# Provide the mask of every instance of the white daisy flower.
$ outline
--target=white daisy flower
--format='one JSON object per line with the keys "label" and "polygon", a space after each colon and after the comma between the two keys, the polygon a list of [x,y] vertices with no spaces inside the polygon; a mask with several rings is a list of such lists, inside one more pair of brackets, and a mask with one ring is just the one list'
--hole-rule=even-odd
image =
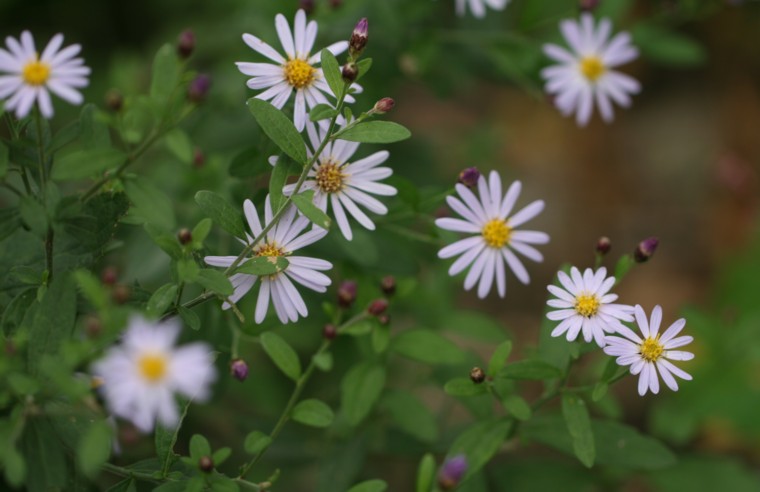
{"label": "white daisy flower", "polygon": [[[280,273],[262,277],[246,274],[235,274],[229,277],[235,290],[229,301],[236,302],[251,289],[259,277],[261,283],[255,310],[255,323],[261,323],[267,314],[270,298],[280,321],[284,324],[297,321],[300,316],[308,316],[307,308],[293,281],[315,291],[323,293],[331,282],[330,278],[319,272],[331,269],[333,264],[324,260],[301,256],[292,256],[293,252],[317,241],[327,234],[327,230],[316,228],[301,234],[310,223],[308,219],[297,214],[295,206],[290,206],[279,221],[253,249],[252,256],[287,256],[288,266]],[[240,240],[245,244],[251,244],[263,231],[256,208],[250,200],[245,200],[244,205],[244,212],[253,236],[246,234],[246,240]],[[209,266],[228,267],[236,260],[236,256],[206,256],[204,260]],[[268,195],[265,201],[265,226],[271,222],[273,216]],[[222,309],[229,309],[230,305],[225,301]]]}
{"label": "white daisy flower", "polygon": [[478,178],[479,199],[465,185],[457,184],[456,189],[461,199],[451,196],[447,197],[447,204],[465,220],[454,218],[436,219],[436,225],[446,230],[476,234],[445,247],[439,251],[438,256],[445,259],[460,255],[449,269],[449,274],[454,276],[472,264],[463,285],[467,291],[478,283],[478,296],[483,299],[489,292],[495,277],[499,296],[504,298],[506,290],[505,262],[523,285],[529,283],[529,275],[523,264],[514,253],[516,252],[536,262],[544,261],[542,254],[531,245],[548,243],[550,237],[544,232],[517,230],[518,227],[537,216],[544,209],[544,201],[536,200],[510,216],[521,190],[521,183],[517,180],[510,186],[506,194],[502,197],[502,184],[499,174],[491,170],[488,183],[483,175]]}
{"label": "white daisy flower", "polygon": [[20,41],[10,36],[6,38],[7,50],[0,48],[0,99],[6,99],[4,109],[14,111],[18,119],[27,116],[36,101],[42,115],[46,119],[51,119],[54,113],[50,91],[73,105],[80,105],[84,99],[78,90],[87,86],[90,69],[83,65],[84,59],[75,57],[81,50],[81,45],[75,44],[60,50],[64,38],[62,34],[56,34],[48,43],[41,55],[36,51],[34,39],[28,30],[21,33]]}
{"label": "white daisy flower", "polygon": [[509,0],[456,0],[456,9],[458,16],[464,16],[467,5],[475,17],[480,18],[484,18],[486,14],[486,6],[487,6],[495,10],[503,10],[509,2]]}
{"label": "white daisy flower", "polygon": [[[353,162],[348,162],[359,147],[358,143],[338,139],[327,144],[314,164],[300,190],[314,190],[314,203],[323,211],[331,207],[340,231],[347,240],[352,240],[352,231],[346,211],[367,229],[374,230],[375,226],[372,221],[358,205],[376,214],[385,215],[388,211],[387,207],[371,195],[394,196],[398,191],[390,185],[377,182],[392,175],[393,171],[388,167],[377,167],[388,159],[390,152],[383,150]],[[327,136],[327,130],[320,127],[319,132],[310,121],[306,126],[311,145],[315,151]],[[282,189],[286,195],[292,194],[296,184],[290,184]],[[277,157],[270,157],[270,163],[276,164]],[[309,157],[313,156],[313,151],[309,149]]]}
{"label": "white daisy flower", "polygon": [[210,384],[217,378],[211,347],[204,343],[193,343],[177,348],[173,347],[181,327],[179,323],[172,320],[162,323],[148,321],[140,316],[132,316],[120,344],[110,348],[102,358],[93,364],[92,371],[95,376],[103,379],[101,388],[108,408],[114,415],[131,421],[140,431],[151,432],[156,420],[165,427],[172,427],[178,422],[178,412],[174,396],[175,392],[194,401],[205,401],[210,395]]}
{"label": "white daisy flower", "polygon": [[562,322],[550,333],[554,338],[566,332],[567,341],[574,341],[582,330],[585,342],[595,341],[601,347],[605,347],[605,332],[613,333],[623,326],[620,321],[633,321],[633,307],[619,304],[612,304],[619,296],[608,292],[615,285],[615,277],[606,277],[607,269],[603,267],[595,271],[588,267],[582,274],[576,267],[572,267],[569,277],[564,271],[558,271],[558,278],[563,288],[553,285],[547,287],[550,292],[559,299],[550,299],[547,304],[551,307],[560,309],[546,313],[548,319]]}
{"label": "white daisy flower", "polygon": [[630,95],[640,92],[640,85],[634,78],[612,69],[638,57],[638,51],[631,43],[631,36],[626,32],[622,32],[609,39],[612,28],[611,20],[605,18],[600,20],[597,28],[591,14],[584,12],[579,22],[572,20],[565,20],[560,23],[560,28],[565,39],[570,46],[571,51],[554,44],[546,44],[543,48],[545,54],[560,64],[542,69],[541,75],[546,81],[546,91],[556,96],[555,104],[563,115],[567,116],[575,112],[577,125],[584,126],[589,122],[595,102],[604,121],[611,122],[614,116],[611,100],[625,108],[631,105]]}
{"label": "white daisy flower", "polygon": [[[295,89],[294,123],[298,131],[302,131],[307,119],[307,107],[312,108],[319,104],[330,104],[324,94],[335,97],[324,78],[323,70],[315,66],[321,62],[321,50],[310,56],[317,35],[318,27],[316,21],[306,22],[306,14],[302,9],[296,13],[293,32],[283,14],[278,14],[275,19],[276,30],[287,58],[281,55],[268,44],[255,36],[247,33],[243,35],[244,42],[254,50],[276,63],[260,63],[236,62],[237,67],[243,74],[253,76],[247,81],[247,86],[252,89],[267,89],[255,97],[270,102],[279,109],[283,107]],[[336,56],[348,49],[348,41],[339,41],[326,48]],[[354,83],[352,90],[359,93],[362,88]],[[355,100],[348,94],[345,99],[349,104]]]}
{"label": "white daisy flower", "polygon": [[627,327],[618,328],[619,336],[606,336],[607,346],[603,349],[606,354],[617,357],[616,362],[622,366],[630,366],[630,374],[639,374],[638,392],[642,397],[648,390],[656,394],[659,390],[658,372],[667,386],[675,392],[679,389],[674,375],[685,380],[692,380],[691,375],[672,364],[669,360],[686,361],[695,358],[693,353],[674,349],[687,345],[694,340],[691,336],[677,336],[685,326],[686,320],[682,318],[673,323],[663,334],[658,333],[662,318],[662,308],[658,305],[653,309],[651,318],[647,321],[646,313],[640,305],[636,305],[634,312],[636,322],[643,336],[639,336]]}

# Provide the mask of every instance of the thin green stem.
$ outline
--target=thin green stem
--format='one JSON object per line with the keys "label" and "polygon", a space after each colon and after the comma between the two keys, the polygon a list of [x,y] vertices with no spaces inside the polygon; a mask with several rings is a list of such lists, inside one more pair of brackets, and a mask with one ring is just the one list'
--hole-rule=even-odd
{"label": "thin green stem", "polygon": [[162,480],[156,478],[153,473],[141,472],[108,463],[102,464],[103,470],[104,470],[113,474],[127,478],[134,478],[155,483],[160,483]]}
{"label": "thin green stem", "polygon": [[34,116],[37,138],[38,158],[40,181],[40,186],[41,198],[44,204],[46,199],[45,194],[47,179],[47,175],[45,161],[44,142],[42,132],[41,114],[38,107],[35,107]]}

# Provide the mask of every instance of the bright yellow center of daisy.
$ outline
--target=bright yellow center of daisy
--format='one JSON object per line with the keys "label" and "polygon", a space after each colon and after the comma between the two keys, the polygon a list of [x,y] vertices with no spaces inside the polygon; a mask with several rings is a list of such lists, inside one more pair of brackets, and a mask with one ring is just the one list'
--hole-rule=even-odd
{"label": "bright yellow center of daisy", "polygon": [[597,314],[600,306],[600,301],[596,296],[592,295],[581,295],[576,297],[575,308],[576,312],[582,316],[589,318]]}
{"label": "bright yellow center of daisy", "polygon": [[482,230],[482,235],[487,245],[492,248],[503,248],[509,241],[512,229],[508,226],[504,220],[498,219],[493,219],[486,223]]}
{"label": "bright yellow center of daisy", "polygon": [[316,76],[316,71],[309,63],[304,60],[298,59],[294,59],[287,62],[284,66],[284,72],[287,83],[297,89],[309,86],[314,80]]}
{"label": "bright yellow center of daisy", "polygon": [[151,383],[156,383],[162,380],[166,376],[168,368],[168,360],[163,354],[152,353],[146,354],[139,358],[138,363],[138,368],[141,375],[144,379]]}
{"label": "bright yellow center of daisy", "polygon": [[340,166],[331,162],[320,164],[316,172],[315,180],[320,190],[326,193],[334,193],[343,189],[345,175],[341,170]]}
{"label": "bright yellow center of daisy", "polygon": [[277,243],[264,243],[260,248],[255,251],[255,256],[259,257],[263,256],[270,257],[275,257],[284,256],[284,251],[275,244]]}
{"label": "bright yellow center of daisy", "polygon": [[28,63],[23,67],[22,74],[25,83],[29,85],[38,86],[45,84],[49,78],[51,70],[50,66],[47,63],[37,60]]}
{"label": "bright yellow center of daisy", "polygon": [[651,337],[644,340],[644,341],[640,346],[640,353],[643,359],[649,362],[655,362],[660,358],[664,351],[664,346],[659,342],[658,338],[651,338]]}
{"label": "bright yellow center of daisy", "polygon": [[595,56],[590,56],[582,59],[580,63],[580,71],[589,81],[594,82],[604,73],[606,69],[601,59]]}

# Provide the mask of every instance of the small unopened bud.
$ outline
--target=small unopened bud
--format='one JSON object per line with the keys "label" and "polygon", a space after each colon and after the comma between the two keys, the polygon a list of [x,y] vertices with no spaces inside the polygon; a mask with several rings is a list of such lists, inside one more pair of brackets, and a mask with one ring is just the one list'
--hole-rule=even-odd
{"label": "small unopened bud", "polygon": [[480,384],[485,380],[486,376],[485,372],[481,368],[476,366],[471,369],[470,374],[470,379],[476,384]]}
{"label": "small unopened bud", "polygon": [[470,167],[466,168],[460,172],[457,181],[462,184],[470,188],[476,186],[479,179],[481,175],[479,171],[476,167]]}
{"label": "small unopened bud", "polygon": [[187,91],[187,98],[192,102],[199,103],[205,100],[211,85],[211,76],[204,74],[199,74],[189,84]]}
{"label": "small unopened bud", "polygon": [[468,469],[468,465],[465,456],[460,454],[453,457],[445,461],[439,470],[437,478],[439,487],[445,491],[452,490],[458,486]]}
{"label": "small unopened bud", "polygon": [[355,302],[357,295],[357,283],[354,281],[348,280],[341,283],[338,289],[337,293],[338,303],[342,308],[348,308]]}
{"label": "small unopened bud", "polygon": [[597,242],[595,249],[596,253],[601,256],[605,256],[611,249],[611,242],[609,238],[603,235]]}
{"label": "small unopened bud", "polygon": [[380,287],[384,294],[389,297],[395,293],[396,289],[396,279],[392,276],[387,276],[380,280]]}
{"label": "small unopened bud", "polygon": [[124,100],[122,93],[117,89],[113,88],[108,91],[105,96],[105,103],[107,108],[113,111],[117,112],[121,110],[123,106]]}
{"label": "small unopened bud", "polygon": [[337,335],[337,331],[336,327],[332,324],[326,324],[323,328],[323,337],[328,340],[333,340]]}
{"label": "small unopened bud", "polygon": [[659,242],[658,237],[650,237],[642,241],[641,241],[634,252],[634,260],[639,263],[643,263],[647,261],[652,257],[658,246]]}
{"label": "small unopened bud", "polygon": [[183,228],[178,232],[177,237],[180,244],[185,245],[189,244],[192,240],[192,235],[190,230],[186,228]]}
{"label": "small unopened bud", "polygon": [[341,0],[330,0],[330,2],[329,3],[331,8],[336,9],[341,7],[343,3],[343,1]]}
{"label": "small unopened bud", "polygon": [[368,312],[374,316],[378,316],[384,313],[387,309],[389,304],[386,299],[377,299],[372,302],[368,308]]}
{"label": "small unopened bud", "polygon": [[242,382],[246,380],[248,375],[249,369],[247,363],[243,360],[238,358],[232,360],[230,364],[230,374],[236,379]]}
{"label": "small unopened bud", "polygon": [[127,286],[122,284],[114,286],[112,293],[112,297],[113,301],[120,305],[125,304],[130,299],[131,295],[131,289]]}
{"label": "small unopened bud", "polygon": [[579,0],[579,9],[583,12],[590,12],[594,10],[599,5],[600,1],[601,0]]}
{"label": "small unopened bud", "polygon": [[106,266],[101,273],[101,280],[103,284],[108,285],[114,285],[118,280],[118,270],[113,266]]}
{"label": "small unopened bud", "polygon": [[359,72],[357,65],[352,62],[345,65],[342,70],[342,77],[345,82],[353,82],[357,79]]}
{"label": "small unopened bud", "polygon": [[300,0],[299,5],[300,9],[304,10],[306,14],[310,14],[314,11],[315,4],[314,0]]}
{"label": "small unopened bud", "polygon": [[86,319],[84,328],[86,336],[91,339],[98,338],[102,332],[103,328],[101,321],[96,317],[94,316],[90,316]]}
{"label": "small unopened bud", "polygon": [[198,466],[203,472],[207,473],[211,472],[214,468],[214,464],[212,459],[208,456],[202,456],[198,462]]}
{"label": "small unopened bud", "polygon": [[378,316],[377,315],[377,319],[380,324],[381,325],[385,326],[389,324],[391,320],[390,316],[387,314],[382,314]]}
{"label": "small unopened bud", "polygon": [[202,168],[205,162],[205,155],[201,149],[197,147],[196,147],[193,152],[193,164],[195,168]]}
{"label": "small unopened bud", "polygon": [[352,33],[349,43],[349,53],[350,57],[355,59],[363,52],[368,40],[368,22],[367,18],[362,18],[356,25]]}
{"label": "small unopened bud", "polygon": [[392,110],[395,106],[395,102],[392,98],[386,97],[376,102],[373,108],[374,113],[382,114],[386,113]]}
{"label": "small unopened bud", "polygon": [[195,46],[195,37],[194,32],[188,29],[179,34],[177,45],[177,53],[180,58],[186,59],[190,57],[194,50]]}

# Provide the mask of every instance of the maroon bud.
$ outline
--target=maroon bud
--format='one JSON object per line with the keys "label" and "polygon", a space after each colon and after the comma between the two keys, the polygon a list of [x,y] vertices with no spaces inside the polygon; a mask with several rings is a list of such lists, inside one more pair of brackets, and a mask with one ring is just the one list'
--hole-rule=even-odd
{"label": "maroon bud", "polygon": [[395,293],[396,289],[396,282],[394,276],[387,276],[381,279],[380,285],[381,289],[386,296],[390,297]]}
{"label": "maroon bud", "polygon": [[103,284],[108,285],[114,285],[118,280],[118,270],[113,266],[107,266],[101,273],[101,280]]}
{"label": "maroon bud", "polygon": [[101,322],[98,317],[92,316],[88,316],[85,322],[84,330],[87,337],[91,339],[98,338],[102,332],[103,327]]}
{"label": "maroon bud", "polygon": [[195,37],[194,32],[188,29],[179,34],[177,45],[177,53],[180,58],[185,59],[189,58],[193,52],[195,47]]}
{"label": "maroon bud", "polygon": [[328,340],[333,340],[337,335],[337,331],[336,327],[332,324],[326,324],[323,328],[323,337]]}
{"label": "maroon bud", "polygon": [[356,25],[350,38],[349,45],[349,54],[351,58],[355,59],[363,52],[368,40],[368,22],[367,18],[362,18]]}
{"label": "maroon bud", "polygon": [[473,367],[470,372],[470,379],[476,384],[480,384],[485,380],[486,376],[485,372],[479,367]]}
{"label": "maroon bud", "polygon": [[122,284],[115,286],[112,291],[112,298],[114,302],[120,305],[125,304],[130,299],[131,295],[131,291],[130,287]]}
{"label": "maroon bud", "polygon": [[605,256],[611,249],[611,240],[605,236],[600,238],[597,242],[595,250],[597,254],[601,256]]}
{"label": "maroon bud", "polygon": [[476,167],[469,167],[471,168],[466,168],[460,172],[457,181],[462,184],[470,188],[476,186],[479,179],[481,175],[479,171]]}
{"label": "maroon bud", "polygon": [[113,88],[108,91],[105,96],[105,105],[111,110],[115,112],[120,111],[123,107],[124,99],[122,93],[117,89]]}
{"label": "maroon bud", "polygon": [[180,244],[185,245],[189,244],[192,240],[192,235],[190,230],[186,228],[183,228],[178,232],[177,237],[180,243]]}
{"label": "maroon bud", "polygon": [[438,486],[445,491],[449,491],[452,490],[458,486],[468,469],[468,465],[465,456],[460,454],[453,457],[445,461],[439,470],[438,475]]}
{"label": "maroon bud", "polygon": [[388,301],[385,299],[377,299],[372,302],[368,308],[368,312],[374,316],[378,316],[384,313],[387,309],[389,305]]}
{"label": "maroon bud", "polygon": [[300,0],[299,4],[300,8],[300,9],[304,10],[306,14],[311,14],[314,10],[315,4],[314,0]]}
{"label": "maroon bud", "polygon": [[594,10],[599,5],[600,1],[601,0],[579,0],[579,9],[583,12],[590,12]]}
{"label": "maroon bud", "polygon": [[197,147],[196,147],[193,152],[193,164],[195,168],[202,168],[205,162],[205,155],[201,149]]}
{"label": "maroon bud", "polygon": [[236,379],[242,382],[246,380],[248,375],[249,369],[247,364],[243,359],[236,358],[231,361],[230,366],[230,374]]}
{"label": "maroon bud", "polygon": [[658,246],[659,242],[658,237],[650,237],[642,241],[641,241],[634,252],[634,260],[639,263],[643,263],[647,261],[652,257]]}
{"label": "maroon bud", "polygon": [[342,70],[342,77],[344,81],[349,83],[353,82],[357,79],[359,71],[357,65],[352,62],[345,65]]}
{"label": "maroon bud", "polygon": [[355,302],[357,295],[357,282],[350,280],[348,280],[341,283],[339,287],[337,292],[338,304],[343,308],[348,308]]}
{"label": "maroon bud", "polygon": [[343,2],[342,0],[330,0],[330,4],[331,8],[336,9],[341,7]]}
{"label": "maroon bud", "polygon": [[211,79],[209,75],[203,74],[198,74],[190,83],[187,90],[187,98],[192,102],[199,103],[205,100],[211,85]]}
{"label": "maroon bud", "polygon": [[382,114],[387,113],[393,109],[395,105],[395,101],[391,98],[385,97],[376,102],[375,106],[373,108],[374,113]]}
{"label": "maroon bud", "polygon": [[212,459],[208,456],[202,456],[198,462],[198,466],[203,472],[207,473],[211,472],[214,468],[214,464]]}

